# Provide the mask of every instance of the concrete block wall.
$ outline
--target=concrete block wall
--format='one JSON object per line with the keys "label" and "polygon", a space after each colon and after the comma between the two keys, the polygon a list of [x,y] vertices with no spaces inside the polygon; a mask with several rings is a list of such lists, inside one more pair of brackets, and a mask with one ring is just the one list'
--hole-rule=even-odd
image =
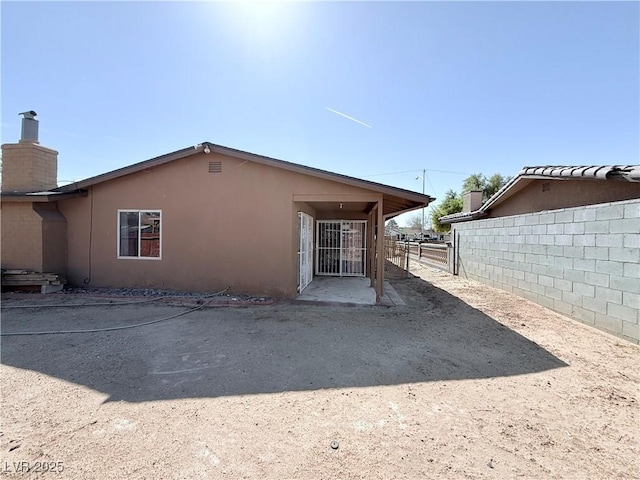
{"label": "concrete block wall", "polygon": [[640,343],[640,199],[631,200],[461,223],[452,225],[458,237],[458,271],[461,275],[513,293],[585,323],[636,343]]}

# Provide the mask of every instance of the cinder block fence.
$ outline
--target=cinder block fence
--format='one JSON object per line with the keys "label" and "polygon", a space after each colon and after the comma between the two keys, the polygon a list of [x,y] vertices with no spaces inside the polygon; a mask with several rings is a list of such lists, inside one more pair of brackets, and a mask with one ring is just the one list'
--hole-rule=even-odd
{"label": "cinder block fence", "polygon": [[640,341],[640,199],[632,200],[460,223],[454,225],[452,238],[456,243],[457,272],[461,275],[513,293],[580,321],[636,343]]}

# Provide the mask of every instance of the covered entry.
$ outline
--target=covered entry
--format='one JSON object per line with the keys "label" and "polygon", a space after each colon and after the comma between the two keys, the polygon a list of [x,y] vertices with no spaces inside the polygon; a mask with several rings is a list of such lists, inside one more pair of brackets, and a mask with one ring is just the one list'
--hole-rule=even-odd
{"label": "covered entry", "polygon": [[[427,204],[431,197],[377,184],[353,179],[346,177],[341,177],[344,182],[360,189],[352,191],[328,191],[310,194],[302,193],[293,195],[294,209],[294,221],[299,221],[302,212],[313,217],[313,238],[314,242],[312,259],[315,264],[310,272],[319,280],[327,280],[317,284],[335,283],[330,280],[343,280],[350,285],[367,284],[361,280],[368,279],[369,287],[373,288],[378,299],[383,296],[384,268],[384,223],[385,219]],[[309,269],[309,263],[304,261],[302,253],[304,249],[298,248],[298,268],[304,264]],[[305,284],[298,269],[298,288]],[[315,282],[311,282],[305,292],[312,290]]]}
{"label": "covered entry", "polygon": [[366,234],[367,220],[318,220],[316,231],[316,275],[349,276],[364,277],[366,273],[366,257],[367,249]]}

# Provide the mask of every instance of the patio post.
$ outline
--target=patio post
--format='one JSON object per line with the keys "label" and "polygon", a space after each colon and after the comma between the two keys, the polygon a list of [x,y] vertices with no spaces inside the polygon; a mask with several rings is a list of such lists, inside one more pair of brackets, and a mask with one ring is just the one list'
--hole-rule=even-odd
{"label": "patio post", "polygon": [[377,202],[377,226],[376,249],[377,257],[376,280],[376,291],[377,299],[378,301],[383,294],[384,262],[385,261],[384,254],[384,224],[382,199]]}

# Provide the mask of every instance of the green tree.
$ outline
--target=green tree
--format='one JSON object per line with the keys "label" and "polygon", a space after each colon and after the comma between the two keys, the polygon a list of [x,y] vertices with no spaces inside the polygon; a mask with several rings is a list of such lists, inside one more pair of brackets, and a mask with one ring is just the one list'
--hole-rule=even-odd
{"label": "green tree", "polygon": [[485,185],[483,189],[483,202],[486,202],[490,198],[507,183],[510,179],[510,177],[506,177],[496,173],[486,180]]}
{"label": "green tree", "polygon": [[462,192],[465,193],[474,190],[483,190],[486,186],[486,180],[485,176],[481,173],[477,173],[471,175],[465,179],[463,183]]}
{"label": "green tree", "polygon": [[390,219],[386,224],[387,227],[394,228],[398,229],[398,225],[395,219]]}
{"label": "green tree", "polygon": [[483,203],[493,196],[498,190],[508,182],[509,177],[505,177],[497,173],[488,178],[481,173],[477,173],[471,175],[464,180],[462,190],[462,194],[474,190],[481,190],[483,193]]}
{"label": "green tree", "polygon": [[450,229],[450,225],[440,223],[438,218],[448,215],[461,212],[463,207],[462,195],[472,190],[481,190],[483,193],[483,203],[489,199],[509,181],[509,177],[505,177],[497,173],[488,178],[481,173],[475,173],[466,178],[463,182],[462,187],[461,194],[458,194],[452,190],[448,191],[445,195],[444,199],[436,206],[432,207],[431,214],[431,220],[434,230],[438,232],[448,232]]}
{"label": "green tree", "polygon": [[441,233],[450,231],[450,224],[441,224],[438,218],[448,215],[461,212],[463,207],[462,197],[451,189],[445,193],[444,199],[436,206],[432,207],[431,214],[431,221],[434,231]]}

